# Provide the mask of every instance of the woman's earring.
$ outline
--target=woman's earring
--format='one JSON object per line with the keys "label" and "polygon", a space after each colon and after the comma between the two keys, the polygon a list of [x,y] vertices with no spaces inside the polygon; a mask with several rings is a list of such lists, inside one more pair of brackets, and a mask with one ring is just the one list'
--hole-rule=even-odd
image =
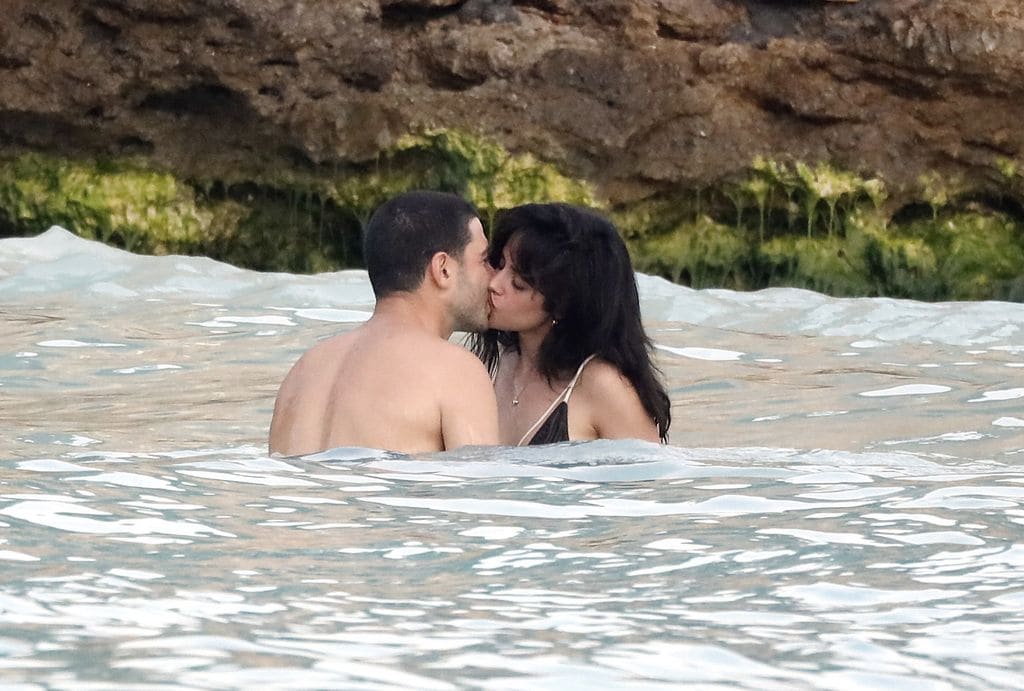
{"label": "woman's earring", "polygon": [[554,326],[558,324],[558,320],[556,319],[552,319],[552,326]]}

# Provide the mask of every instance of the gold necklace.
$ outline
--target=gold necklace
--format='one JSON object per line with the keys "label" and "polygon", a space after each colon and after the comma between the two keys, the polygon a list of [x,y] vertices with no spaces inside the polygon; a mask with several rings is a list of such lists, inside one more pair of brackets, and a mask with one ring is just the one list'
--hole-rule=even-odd
{"label": "gold necklace", "polygon": [[512,406],[518,406],[520,402],[519,398],[525,390],[529,385],[529,379],[519,390],[516,394],[513,382],[513,391]]}
{"label": "gold necklace", "polygon": [[520,402],[520,398],[524,391],[531,384],[531,380],[528,376],[526,381],[519,389],[516,393],[515,386],[514,374],[513,372],[512,381],[513,394],[512,401],[512,406],[518,406]]}

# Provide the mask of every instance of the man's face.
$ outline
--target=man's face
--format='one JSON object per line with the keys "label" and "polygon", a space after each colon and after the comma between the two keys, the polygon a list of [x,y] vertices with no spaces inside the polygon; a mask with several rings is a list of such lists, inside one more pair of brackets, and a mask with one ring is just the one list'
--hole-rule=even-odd
{"label": "man's face", "polygon": [[488,244],[480,220],[474,217],[469,223],[470,240],[459,259],[459,276],[453,308],[454,327],[456,331],[475,332],[486,330],[488,325],[489,301],[489,284],[493,271],[487,259]]}

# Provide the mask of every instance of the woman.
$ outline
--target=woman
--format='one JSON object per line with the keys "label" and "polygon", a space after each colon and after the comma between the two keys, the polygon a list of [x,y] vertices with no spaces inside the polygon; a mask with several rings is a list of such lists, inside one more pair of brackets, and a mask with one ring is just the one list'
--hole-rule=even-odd
{"label": "woman", "polygon": [[589,211],[566,204],[526,204],[500,214],[493,230],[488,257],[496,272],[490,283],[489,331],[473,338],[473,348],[491,372],[498,401],[500,433],[503,443],[521,445],[604,438],[635,438],[666,442],[671,419],[670,402],[650,357],[651,344],[642,327],[637,286],[625,245],[612,223]]}

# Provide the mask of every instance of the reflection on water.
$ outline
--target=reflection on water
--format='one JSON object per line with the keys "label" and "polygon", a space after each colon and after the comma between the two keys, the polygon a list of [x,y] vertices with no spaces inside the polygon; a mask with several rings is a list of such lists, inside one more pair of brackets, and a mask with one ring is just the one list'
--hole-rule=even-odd
{"label": "reflection on water", "polygon": [[605,441],[522,449],[476,449],[418,457],[361,449],[339,449],[304,458],[268,458],[264,438],[277,385],[290,364],[315,340],[351,327],[373,307],[364,275],[356,271],[317,277],[253,274],[199,259],[132,257],[55,233],[37,239],[0,242],[0,558],[0,682],[58,688],[170,685],[188,688],[601,688],[605,687],[1019,689],[1024,667],[1024,472],[1024,307],[1002,303],[930,305],[879,300],[834,300],[803,291],[697,292],[641,276],[644,308],[675,405],[671,446]]}

